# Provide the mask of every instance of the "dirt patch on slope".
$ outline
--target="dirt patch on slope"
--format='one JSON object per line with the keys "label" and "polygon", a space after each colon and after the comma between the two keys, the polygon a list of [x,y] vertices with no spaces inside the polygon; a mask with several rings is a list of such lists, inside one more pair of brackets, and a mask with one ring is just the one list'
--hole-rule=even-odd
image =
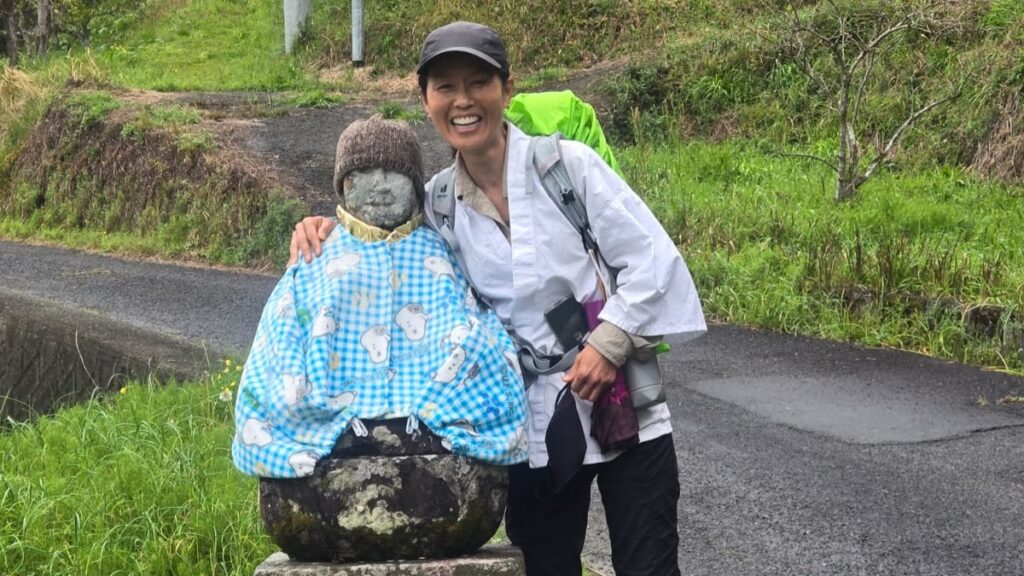
{"label": "dirt patch on slope", "polygon": [[1016,90],[1011,90],[1004,98],[998,117],[978,149],[972,163],[972,169],[983,176],[1010,183],[1024,183],[1024,107],[1021,102],[1021,94]]}
{"label": "dirt patch on slope", "polygon": [[[283,263],[290,229],[301,214],[332,214],[337,201],[332,186],[336,138],[351,122],[376,114],[385,103],[390,111],[402,106],[412,117],[421,113],[414,77],[375,77],[368,75],[355,96],[344,94],[345,103],[322,108],[304,108],[289,104],[303,95],[259,93],[166,93],[109,89],[95,86],[69,86],[51,105],[29,135],[0,197],[0,213],[35,220],[51,227],[142,235],[171,234],[171,252],[185,258],[264,267]],[[603,64],[533,90],[573,89],[605,116],[609,110],[597,88],[603,78],[623,70],[625,62]],[[451,163],[452,152],[427,121],[411,123],[422,144],[425,171],[430,176]]]}
{"label": "dirt patch on slope", "polygon": [[[203,110],[208,120],[203,125],[216,135],[221,146],[218,154],[236,165],[269,170],[291,195],[305,203],[313,214],[331,214],[336,203],[332,186],[335,149],[338,136],[352,121],[374,115],[383,102],[400,105],[410,112],[418,111],[420,107],[415,76],[374,75],[369,69],[355,70],[340,68],[323,74],[356,76],[358,90],[348,103],[324,108],[299,108],[282,105],[287,100],[279,95],[251,93],[173,93],[133,92],[125,97],[150,104],[169,103],[190,106]],[[604,62],[586,70],[574,72],[567,80],[542,84],[530,91],[570,89],[595,106],[601,121],[608,125],[609,104],[600,86],[604,79],[625,69],[627,61]],[[451,162],[451,151],[428,122],[414,122],[413,126],[423,148],[424,168],[429,176],[446,167]]]}

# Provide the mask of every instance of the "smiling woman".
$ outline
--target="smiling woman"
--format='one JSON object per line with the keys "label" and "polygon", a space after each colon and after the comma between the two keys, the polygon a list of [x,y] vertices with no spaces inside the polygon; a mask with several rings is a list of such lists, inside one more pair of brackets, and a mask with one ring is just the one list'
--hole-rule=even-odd
{"label": "smiling woman", "polygon": [[513,86],[512,80],[502,77],[479,59],[465,54],[452,53],[441,56],[431,63],[439,71],[435,74],[426,74],[427,82],[421,93],[422,102],[427,115],[440,135],[470,161],[476,156],[494,150],[503,151],[505,135],[504,122],[504,111],[512,94]]}
{"label": "smiling woman", "polygon": [[[531,156],[537,142],[502,117],[514,90],[504,43],[491,27],[456,21],[432,31],[424,43],[417,68],[422,104],[439,135],[457,152],[453,167],[427,184],[426,213],[429,219],[451,184],[455,194],[443,232],[460,259],[460,264],[476,292],[490,305],[521,348],[519,354],[545,359],[553,369],[527,373],[529,463],[510,467],[506,526],[509,539],[523,550],[528,576],[579,573],[592,482],[598,480],[609,524],[616,573],[677,574],[678,529],[676,519],[679,484],[668,409],[664,403],[636,410],[615,446],[600,443],[589,433],[592,421],[599,431],[613,397],[612,390],[620,367],[631,357],[650,357],[657,339],[670,335],[691,337],[705,329],[700,303],[688,271],[676,247],[645,204],[596,152],[580,142],[562,141],[558,155],[583,205],[601,256],[583,246],[580,235],[546,194],[530,193],[543,187]],[[555,324],[547,313],[564,301],[604,308],[588,338],[574,346],[557,341]],[[582,438],[570,448],[548,439],[548,430],[563,430],[574,425]],[[298,250],[309,237],[326,237],[308,220],[292,241]],[[602,286],[613,276],[618,287],[606,295]],[[555,404],[570,410],[559,410],[559,426],[554,423]]]}

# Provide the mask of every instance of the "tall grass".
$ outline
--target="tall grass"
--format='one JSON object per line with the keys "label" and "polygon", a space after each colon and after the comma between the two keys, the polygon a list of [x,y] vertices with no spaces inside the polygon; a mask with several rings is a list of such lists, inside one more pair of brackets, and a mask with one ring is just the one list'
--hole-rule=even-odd
{"label": "tall grass", "polygon": [[1020,188],[983,183],[956,169],[940,168],[916,173],[883,175],[868,183],[855,201],[837,206],[830,198],[832,173],[799,160],[771,155],[752,145],[692,143],[643,144],[622,150],[621,157],[628,176],[677,241],[691,267],[708,313],[719,320],[827,337],[916,350],[943,357],[1014,370],[1024,369],[1024,354],[1013,341],[972,332],[962,316],[920,302],[950,300],[965,306],[1000,305],[1011,313],[1024,310],[1024,191]]}
{"label": "tall grass", "polygon": [[283,54],[283,13],[280,0],[191,0],[187,2],[161,0],[154,3],[153,12],[140,26],[130,31],[118,42],[114,42],[96,54],[97,60],[109,70],[110,80],[119,85],[165,91],[204,90],[277,90],[300,89],[311,85],[309,77],[296,60]]}
{"label": "tall grass", "polygon": [[[685,17],[696,0],[665,0],[657,2],[620,2],[605,0],[562,0],[555,2],[523,1],[469,2],[462,0],[383,0],[365,3],[365,61],[376,69],[404,74],[410,72],[416,64],[421,43],[431,30],[443,24],[457,20],[467,20],[488,24],[497,30],[506,41],[513,69],[519,72],[559,66],[585,66],[610,57],[621,57],[635,50],[656,50],[667,32],[687,23]],[[317,67],[331,66],[348,62],[351,56],[351,3],[338,0],[323,0],[316,3],[303,54],[304,60]]]}
{"label": "tall grass", "polygon": [[0,570],[1,574],[103,576],[119,574],[174,575],[248,575],[274,548],[264,534],[258,517],[256,481],[234,471],[229,454],[232,433],[231,398],[239,377],[234,362],[215,376],[194,384],[143,382],[127,385],[122,391],[29,423],[17,424],[0,436]]}
{"label": "tall grass", "polygon": [[2,185],[11,166],[22,146],[26,136],[40,116],[45,106],[46,88],[32,76],[17,69],[3,65],[0,76],[0,185]]}

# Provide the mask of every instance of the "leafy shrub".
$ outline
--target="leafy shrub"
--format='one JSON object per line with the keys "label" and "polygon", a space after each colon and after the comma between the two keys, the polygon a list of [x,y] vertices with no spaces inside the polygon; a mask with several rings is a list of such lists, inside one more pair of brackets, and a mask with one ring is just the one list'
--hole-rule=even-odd
{"label": "leafy shrub", "polygon": [[345,101],[344,97],[334,94],[328,94],[320,90],[308,90],[288,99],[286,103],[292,106],[300,107],[325,109],[342,103]]}
{"label": "leafy shrub", "polygon": [[377,110],[385,119],[400,120],[412,123],[418,123],[426,120],[426,115],[424,111],[418,107],[410,108],[403,104],[398,102],[385,102],[378,106]]}
{"label": "leafy shrub", "polygon": [[112,112],[121,107],[122,103],[107,92],[99,91],[77,91],[70,94],[65,101],[65,105],[68,110],[75,118],[80,128],[86,128],[103,120]]}

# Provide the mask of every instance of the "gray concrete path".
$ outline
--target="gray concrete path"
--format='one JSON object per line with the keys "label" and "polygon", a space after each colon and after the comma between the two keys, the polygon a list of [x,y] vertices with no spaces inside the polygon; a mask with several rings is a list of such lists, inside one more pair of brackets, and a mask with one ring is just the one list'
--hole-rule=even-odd
{"label": "gray concrete path", "polygon": [[[705,337],[668,355],[667,368],[682,492],[680,503],[681,561],[684,575],[822,575],[1021,576],[1024,568],[1024,409],[996,402],[1007,395],[1024,395],[1024,379],[896,351],[873,349],[729,326],[713,326]],[[209,345],[214,350],[242,354],[248,346],[264,301],[277,280],[264,275],[137,262],[70,251],[0,242],[0,288],[70,307],[92,311],[123,323]],[[595,574],[611,574],[606,532],[597,492],[585,557]]]}

